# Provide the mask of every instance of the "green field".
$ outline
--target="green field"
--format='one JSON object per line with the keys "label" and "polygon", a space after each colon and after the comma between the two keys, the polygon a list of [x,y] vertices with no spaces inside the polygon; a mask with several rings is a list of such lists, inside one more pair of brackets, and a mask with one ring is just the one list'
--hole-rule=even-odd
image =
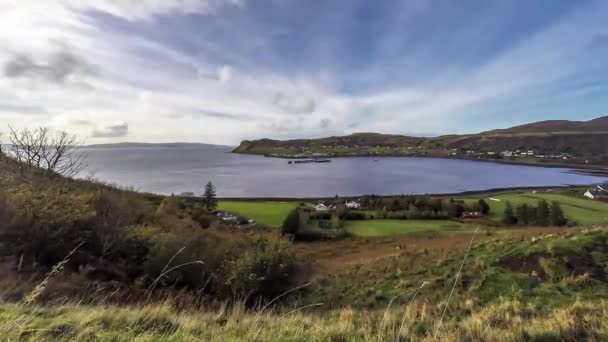
{"label": "green field", "polygon": [[[514,208],[519,205],[525,203],[532,205],[537,205],[538,201],[543,199],[549,202],[556,201],[560,204],[567,218],[580,224],[588,225],[599,224],[608,224],[608,203],[589,199],[568,194],[541,192],[535,193],[529,192],[518,194],[508,194],[484,197],[485,201],[490,205],[491,209],[490,214],[491,218],[498,220],[502,217],[507,200],[511,203]],[[477,202],[478,198],[464,200],[469,203]],[[498,199],[499,201],[491,200],[490,198]]]}
{"label": "green field", "polygon": [[386,236],[424,231],[447,231],[466,230],[467,226],[458,222],[446,220],[398,220],[383,219],[379,220],[349,221],[345,224],[345,229],[352,234],[360,236]]}
{"label": "green field", "polygon": [[274,227],[280,227],[288,213],[294,208],[296,207],[296,203],[278,202],[264,202],[242,201],[220,201],[218,209],[228,211],[256,221],[259,224]]}

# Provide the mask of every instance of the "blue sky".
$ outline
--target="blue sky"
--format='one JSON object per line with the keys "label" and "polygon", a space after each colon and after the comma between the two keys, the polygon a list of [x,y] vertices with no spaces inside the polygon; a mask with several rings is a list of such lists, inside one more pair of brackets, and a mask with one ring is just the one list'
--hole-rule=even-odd
{"label": "blue sky", "polygon": [[43,125],[76,133],[91,143],[129,141],[156,142],[181,141],[234,144],[243,139],[316,137],[366,131],[422,135],[475,132],[546,119],[585,120],[608,114],[608,1],[579,1],[387,0],[379,1],[265,0],[57,0],[42,2],[35,0],[7,0],[0,7],[0,122],[27,127]]}

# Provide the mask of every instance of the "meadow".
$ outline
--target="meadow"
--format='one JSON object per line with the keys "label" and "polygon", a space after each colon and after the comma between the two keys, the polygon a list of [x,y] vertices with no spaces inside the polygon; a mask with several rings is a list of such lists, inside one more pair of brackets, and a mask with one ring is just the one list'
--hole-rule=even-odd
{"label": "meadow", "polygon": [[[545,200],[550,203],[554,201],[559,203],[568,219],[573,223],[580,225],[597,225],[608,224],[608,203],[585,198],[579,190],[541,190],[543,191],[507,192],[460,198],[472,206],[480,199],[484,199],[490,207],[489,219],[498,223],[502,218],[507,201],[511,203],[514,208],[521,204],[537,205],[538,201]],[[387,236],[424,231],[455,231],[472,230],[475,222],[463,223],[451,220],[416,220],[370,219],[364,220],[344,221],[343,224],[346,231],[356,236],[368,237],[379,236]],[[287,214],[299,204],[295,202],[221,201],[219,208],[229,211],[254,220],[258,223],[272,227],[280,227]],[[480,222],[484,224],[489,222]]]}
{"label": "meadow", "polygon": [[482,197],[490,206],[490,217],[495,220],[500,220],[505,209],[507,200],[514,208],[521,204],[537,205],[540,200],[545,200],[550,203],[554,201],[559,203],[568,219],[582,225],[608,224],[608,202],[602,202],[586,198],[579,192],[538,191],[536,192],[527,192],[511,193],[470,198],[466,198],[463,200],[473,203]]}
{"label": "meadow", "polygon": [[219,204],[218,209],[232,212],[253,220],[260,224],[272,227],[280,227],[288,213],[294,208],[296,207],[297,203],[289,202],[275,202],[233,201],[221,201]]}

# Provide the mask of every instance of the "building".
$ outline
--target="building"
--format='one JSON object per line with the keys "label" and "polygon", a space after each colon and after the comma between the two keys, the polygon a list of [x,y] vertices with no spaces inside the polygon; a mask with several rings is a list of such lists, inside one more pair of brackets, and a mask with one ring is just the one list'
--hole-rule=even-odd
{"label": "building", "polygon": [[347,201],[345,202],[345,206],[350,209],[358,209],[362,206],[361,205],[359,202],[352,200],[354,201]]}
{"label": "building", "polygon": [[322,203],[320,203],[316,205],[315,210],[319,212],[323,212],[328,211],[328,207],[324,204]]}
{"label": "building", "polygon": [[482,218],[483,216],[484,215],[480,212],[464,212],[463,214],[463,218],[468,219]]}
{"label": "building", "polygon": [[588,189],[584,194],[584,196],[593,199],[608,198],[608,184],[599,184],[597,185],[596,185],[592,188]]}

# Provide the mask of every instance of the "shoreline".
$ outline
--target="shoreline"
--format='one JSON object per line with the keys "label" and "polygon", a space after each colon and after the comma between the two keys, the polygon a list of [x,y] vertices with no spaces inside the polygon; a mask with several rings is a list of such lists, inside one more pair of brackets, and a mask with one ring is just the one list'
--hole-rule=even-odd
{"label": "shoreline", "polygon": [[[505,188],[493,188],[481,190],[473,190],[451,193],[439,193],[413,194],[416,196],[447,197],[469,197],[484,196],[524,191],[538,191],[577,190],[582,190],[592,185],[572,185],[550,186],[507,187]],[[261,202],[302,202],[328,200],[335,198],[332,196],[326,197],[320,196],[318,197],[218,197],[217,199],[221,201],[228,201]],[[341,199],[354,199],[370,195],[348,196],[340,196]],[[389,198],[402,195],[400,194],[394,194],[390,195],[374,195],[379,198]],[[194,197],[185,196],[184,199],[195,200],[200,200],[203,198],[195,195]]]}
{"label": "shoreline", "polygon": [[[495,159],[484,159],[464,158],[444,156],[397,155],[345,155],[327,156],[321,157],[327,159],[350,158],[375,158],[379,159],[386,158],[425,158],[446,159],[495,163],[509,165],[515,165],[537,167],[570,169],[574,171],[584,171],[581,173],[596,175],[604,175],[608,177],[608,166],[589,164],[550,163],[534,163],[522,161],[518,161]],[[279,156],[272,156],[263,154],[253,153],[235,152],[233,151],[228,153],[247,155],[254,155],[269,158],[292,160],[297,160],[297,157]]]}

